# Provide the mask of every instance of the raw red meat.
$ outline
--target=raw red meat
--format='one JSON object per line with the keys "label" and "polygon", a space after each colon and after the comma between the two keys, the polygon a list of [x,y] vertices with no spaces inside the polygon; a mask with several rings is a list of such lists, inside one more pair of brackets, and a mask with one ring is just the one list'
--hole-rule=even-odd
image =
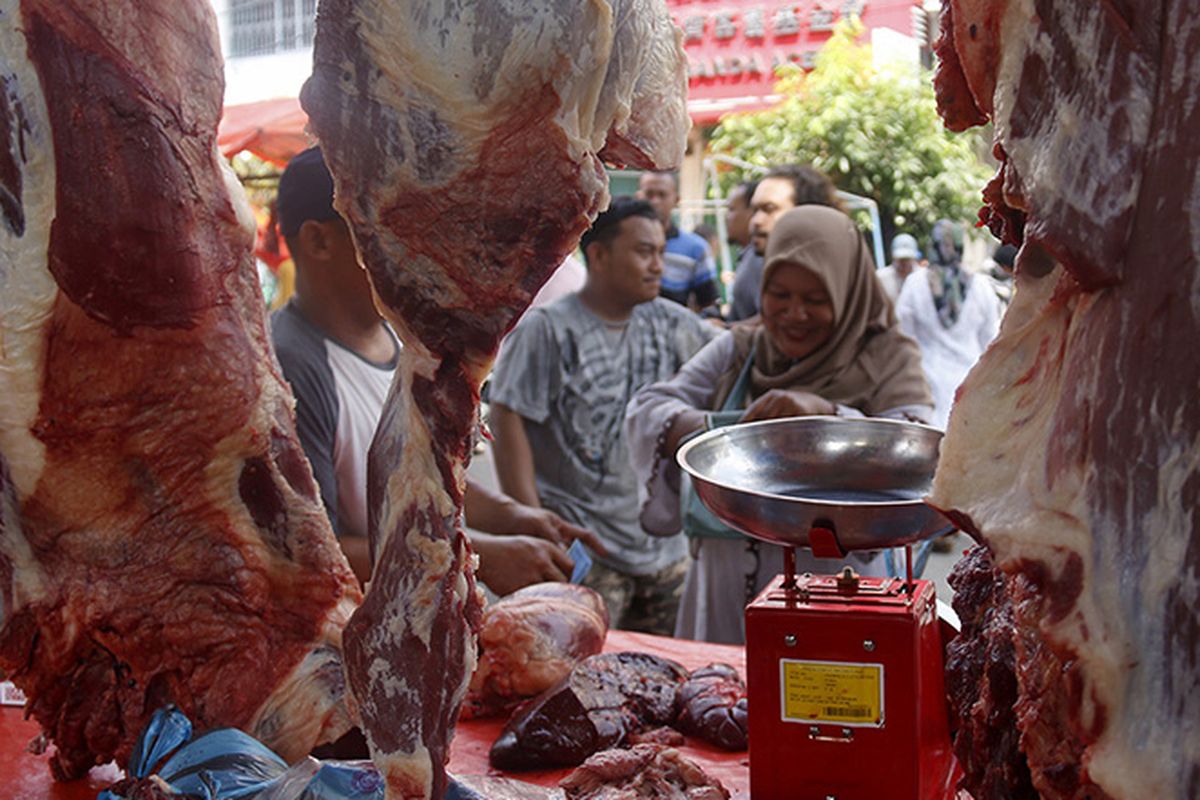
{"label": "raw red meat", "polygon": [[126,0],[0,0],[0,438],[0,667],[28,694],[28,708],[57,746],[51,765],[59,778],[75,778],[95,763],[124,758],[152,713],[165,702],[177,703],[199,727],[240,726],[289,759],[348,727],[340,653],[341,630],[361,595],[331,532],[294,430],[291,395],[273,360],[252,252],[254,223],[242,191],[214,148],[224,84],[215,17],[204,0],[155,4]]}
{"label": "raw red meat", "polygon": [[[1006,577],[1003,598],[1012,608],[1018,698],[1014,711],[1035,789],[1044,797],[1191,798],[1200,796],[1200,691],[1200,450],[1200,255],[1200,7],[1192,0],[1004,0],[951,0],[948,5],[958,63],[942,62],[941,86],[968,85],[976,110],[993,119],[1003,166],[987,193],[985,219],[1006,237],[1020,240],[1016,295],[998,338],[963,385],[950,422],[931,499],[985,542]],[[943,106],[949,125],[961,128],[961,110]]]}
{"label": "raw red meat", "polygon": [[946,647],[946,689],[956,732],[954,750],[974,800],[1037,800],[1024,754],[1020,750],[1015,707],[1019,698],[1016,672],[1013,617],[1003,575],[996,570],[987,547],[975,546],[956,565],[948,580],[954,590],[953,606],[960,622],[960,630]]}
{"label": "raw red meat", "polygon": [[397,377],[370,454],[368,488],[374,568],[368,596],[346,630],[348,676],[375,762],[386,779],[389,799],[442,797],[448,745],[474,663],[480,608],[467,542],[458,523],[465,469],[476,436],[479,389],[502,337],[607,201],[606,180],[598,154],[647,166],[674,167],[682,157],[686,136],[686,60],[662,0],[538,0],[526,3],[417,2],[413,0],[325,0],[318,11],[314,72],[300,97],[335,180],[336,205],[349,222],[381,307],[405,343]]}
{"label": "raw red meat", "polygon": [[730,794],[718,780],[710,776],[697,764],[684,757],[678,750],[651,744],[641,744],[628,749],[611,749],[594,754],[560,782],[568,800],[636,800],[640,798],[659,800],[728,800]]}
{"label": "raw red meat", "polygon": [[561,683],[519,707],[491,748],[489,756],[492,764],[499,769],[518,770],[578,765],[593,753],[622,744],[630,734],[670,724],[675,720],[679,707],[678,692],[688,672],[675,662],[645,653],[624,652],[598,655],[584,660]]}
{"label": "raw red meat", "polygon": [[601,651],[608,628],[607,608],[602,598],[591,589],[570,583],[544,583],[526,587],[507,596],[486,609],[479,637],[480,656],[464,710],[471,708],[475,717],[507,713],[519,702],[541,693],[563,679],[578,662]]}
{"label": "raw red meat", "polygon": [[695,670],[680,689],[680,713],[675,725],[679,730],[728,750],[743,750],[747,748],[748,723],[748,705],[745,682],[731,665],[717,663]]}

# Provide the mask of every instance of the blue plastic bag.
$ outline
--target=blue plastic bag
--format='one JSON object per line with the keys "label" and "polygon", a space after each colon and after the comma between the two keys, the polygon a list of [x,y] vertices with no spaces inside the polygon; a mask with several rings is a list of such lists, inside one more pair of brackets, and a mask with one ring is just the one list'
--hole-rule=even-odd
{"label": "blue plastic bag", "polygon": [[[384,781],[370,762],[320,762],[310,758],[291,767],[277,755],[252,737],[237,729],[219,729],[193,739],[193,728],[186,715],[172,705],[157,711],[135,744],[128,768],[130,776],[141,780],[155,774],[178,794],[210,800],[384,800]],[[483,796],[452,781],[444,800],[487,800]],[[96,800],[127,800],[113,790],[99,792]]]}

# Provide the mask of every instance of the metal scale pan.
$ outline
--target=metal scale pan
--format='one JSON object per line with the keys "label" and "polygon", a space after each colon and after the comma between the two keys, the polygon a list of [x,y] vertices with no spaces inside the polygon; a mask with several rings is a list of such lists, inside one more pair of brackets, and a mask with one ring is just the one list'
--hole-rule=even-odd
{"label": "metal scale pan", "polygon": [[941,431],[925,425],[876,418],[800,417],[735,425],[708,432],[686,443],[678,452],[677,461],[690,476],[699,498],[719,520],[746,534],[771,543],[828,550],[830,534],[841,551],[882,549],[907,545],[952,531],[954,526],[922,499],[928,494],[937,464]]}

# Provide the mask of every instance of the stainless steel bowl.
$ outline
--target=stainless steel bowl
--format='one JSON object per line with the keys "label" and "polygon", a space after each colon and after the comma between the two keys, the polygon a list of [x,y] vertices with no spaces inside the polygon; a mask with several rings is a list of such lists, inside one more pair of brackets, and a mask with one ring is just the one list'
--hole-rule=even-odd
{"label": "stainless steel bowl", "polygon": [[941,432],[925,425],[881,419],[848,419],[837,417],[801,417],[736,425],[711,431],[686,443],[677,453],[678,464],[690,475],[699,498],[718,519],[751,536],[780,545],[809,546],[809,530],[815,526],[832,529],[842,550],[867,550],[899,546],[932,537],[953,529],[945,518],[921,499],[929,492],[937,463]]}

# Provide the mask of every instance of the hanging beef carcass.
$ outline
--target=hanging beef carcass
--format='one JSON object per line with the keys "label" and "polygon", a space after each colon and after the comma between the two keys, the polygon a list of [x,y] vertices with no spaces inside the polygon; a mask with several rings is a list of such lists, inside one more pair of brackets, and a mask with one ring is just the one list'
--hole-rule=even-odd
{"label": "hanging beef carcass", "polygon": [[608,200],[602,158],[642,167],[672,168],[681,160],[686,138],[686,64],[678,35],[661,0],[538,0],[468,4],[454,0],[325,0],[318,11],[314,73],[300,97],[335,179],[336,205],[349,222],[382,310],[405,342],[397,376],[370,454],[368,486],[374,568],[368,596],[346,630],[348,676],[374,760],[386,777],[389,798],[441,797],[449,738],[472,671],[480,612],[467,543],[458,524],[464,472],[476,434],[479,388],[504,333]]}
{"label": "hanging beef carcass", "polygon": [[[1043,798],[1194,798],[1200,796],[1200,413],[1200,89],[1200,7],[1192,0],[1131,2],[1060,0],[945,0],[938,97],[948,126],[956,129],[993,119],[1001,171],[985,192],[985,219],[999,235],[1023,245],[1017,260],[1017,293],[998,338],[962,386],[947,433],[931,499],[985,542],[1005,576],[1002,590],[977,594],[1011,606],[1014,628],[1011,650],[1017,684],[1016,722],[1034,786]],[[998,730],[993,746],[1012,737]]]}
{"label": "hanging beef carcass", "polygon": [[51,764],[59,778],[76,777],[97,762],[126,759],[135,738],[161,703],[176,702],[199,726],[241,726],[289,759],[347,728],[339,635],[361,594],[325,519],[314,482],[295,435],[291,396],[272,358],[252,252],[253,220],[241,189],[214,149],[224,85],[215,16],[206,0],[149,3],[132,0],[1,0],[0,10],[0,666],[29,696],[29,711],[57,747]]}

